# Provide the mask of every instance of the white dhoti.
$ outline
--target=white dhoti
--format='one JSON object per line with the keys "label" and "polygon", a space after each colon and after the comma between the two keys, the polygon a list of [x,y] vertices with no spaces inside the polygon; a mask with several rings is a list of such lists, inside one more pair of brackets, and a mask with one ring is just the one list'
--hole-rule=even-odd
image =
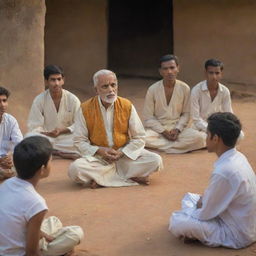
{"label": "white dhoti", "polygon": [[71,179],[77,183],[89,185],[93,179],[97,184],[110,187],[128,186],[139,185],[135,182],[129,178],[138,177],[146,177],[152,173],[162,167],[162,161],[161,157],[157,154],[143,149],[141,154],[136,160],[132,160],[128,157],[124,156],[115,163],[110,164],[102,159],[92,156],[78,159],[72,163],[69,168],[68,174]]}
{"label": "white dhoti", "polygon": [[54,149],[62,152],[69,153],[75,153],[79,155],[81,154],[79,152],[74,145],[73,138],[73,133],[66,134],[62,134],[55,138],[47,136],[37,132],[30,132],[25,135],[25,137],[36,136],[42,136],[48,139],[52,145]]}
{"label": "white dhoti", "polygon": [[[156,149],[163,151],[167,153],[184,153],[206,147],[206,135],[204,132],[200,132],[195,130],[191,128],[185,128],[178,136],[177,140],[175,141],[171,141],[167,139],[162,135],[150,129],[146,129],[146,147]],[[173,129],[168,127],[168,131],[169,130]]]}
{"label": "white dhoti", "polygon": [[45,233],[56,238],[51,242],[47,242],[44,237],[40,240],[39,244],[42,255],[47,256],[56,256],[63,255],[71,251],[75,246],[79,244],[82,239],[83,239],[84,235],[82,228],[78,226],[69,226],[63,227],[61,222],[57,217],[53,216],[50,217],[44,220],[41,226],[41,230]]}
{"label": "white dhoti", "polygon": [[218,217],[210,220],[206,221],[199,220],[191,216],[196,209],[196,204],[200,197],[198,194],[187,193],[184,197],[182,201],[182,210],[173,212],[170,218],[169,225],[169,231],[175,236],[179,238],[184,237],[192,239],[196,239],[208,246],[215,247],[221,246],[230,247],[234,247],[234,244],[230,238],[233,237],[226,224]]}

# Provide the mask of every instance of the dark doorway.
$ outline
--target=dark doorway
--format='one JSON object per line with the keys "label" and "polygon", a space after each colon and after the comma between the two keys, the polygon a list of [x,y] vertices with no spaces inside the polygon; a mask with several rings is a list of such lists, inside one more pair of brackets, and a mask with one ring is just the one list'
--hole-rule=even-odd
{"label": "dark doorway", "polygon": [[113,0],[109,0],[109,11],[108,26],[109,30],[108,49],[108,67],[114,71],[119,75],[123,75],[136,77],[157,77],[158,75],[157,67],[159,58],[165,54],[173,52],[173,32],[172,15],[173,11],[172,0],[163,0],[159,1],[153,0],[131,0],[127,1]]}

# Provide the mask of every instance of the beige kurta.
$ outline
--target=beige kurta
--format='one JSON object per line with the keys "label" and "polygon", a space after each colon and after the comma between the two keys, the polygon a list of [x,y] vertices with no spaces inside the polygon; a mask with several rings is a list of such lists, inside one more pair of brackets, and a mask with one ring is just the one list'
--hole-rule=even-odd
{"label": "beige kurta", "polygon": [[55,149],[63,152],[72,153],[78,153],[74,146],[73,139],[74,123],[75,115],[78,110],[80,106],[80,102],[78,98],[73,94],[68,91],[63,89],[62,92],[62,96],[58,112],[51,97],[49,90],[44,91],[34,99],[29,115],[27,124],[29,133],[25,135],[26,137],[34,135],[43,135],[39,132],[51,131],[57,128],[68,128],[71,133],[67,134],[62,134],[55,138],[50,137],[46,136],[50,141]]}
{"label": "beige kurta", "polygon": [[[73,181],[83,184],[88,185],[92,180],[96,181],[99,185],[116,187],[121,186],[128,186],[137,185],[139,184],[129,179],[133,177],[145,177],[157,170],[162,166],[162,160],[159,155],[144,149],[145,132],[142,124],[133,105],[129,122],[129,132],[130,140],[124,147],[120,149],[125,155],[115,163],[110,164],[97,155],[96,152],[99,147],[91,144],[88,138],[88,131],[84,117],[80,108],[77,114],[75,125],[75,132],[74,139],[75,145],[80,150],[81,158],[73,162],[70,166],[68,174]],[[112,132],[113,130],[114,104],[113,104],[106,110],[98,97],[108,142],[110,148],[114,145]]]}
{"label": "beige kurta", "polygon": [[[181,81],[177,80],[173,92],[170,102],[167,105],[163,82],[162,79],[149,87],[146,97],[143,111],[145,128],[146,128],[146,147],[158,149],[167,153],[183,153],[205,147],[205,134],[186,127],[189,120],[189,101],[190,89],[188,85]],[[176,141],[170,141],[168,140],[160,134],[165,130],[170,130],[176,128],[181,131]]]}
{"label": "beige kurta", "polygon": [[197,129],[197,130],[206,132],[207,128],[207,118],[212,114],[216,112],[229,112],[233,113],[231,104],[231,100],[230,93],[227,87],[219,83],[219,86],[217,94],[213,101],[212,101],[207,85],[207,81],[202,81],[193,87],[191,94],[191,118],[193,122],[193,128]]}

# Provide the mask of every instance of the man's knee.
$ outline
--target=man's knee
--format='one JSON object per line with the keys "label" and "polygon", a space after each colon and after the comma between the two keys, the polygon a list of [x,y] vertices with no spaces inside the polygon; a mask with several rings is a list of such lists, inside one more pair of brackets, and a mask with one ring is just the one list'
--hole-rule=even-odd
{"label": "man's knee", "polygon": [[206,144],[206,140],[207,134],[206,133],[201,131],[197,131],[197,137],[196,137],[199,143],[201,143],[205,148]]}
{"label": "man's knee", "polygon": [[162,162],[162,158],[159,154],[151,152],[150,158],[153,164],[154,162],[156,169],[158,168],[162,168],[163,164]]}
{"label": "man's knee", "polygon": [[183,235],[184,232],[183,227],[184,226],[184,222],[180,220],[180,214],[176,213],[173,213],[170,218],[169,222],[169,226],[168,230],[175,236],[178,237],[182,235]]}
{"label": "man's knee", "polygon": [[79,226],[67,226],[66,228],[65,226],[66,232],[66,236],[70,238],[74,241],[74,246],[80,243],[84,237],[84,233],[82,228]]}
{"label": "man's knee", "polygon": [[71,163],[68,169],[68,175],[70,178],[70,179],[79,184],[83,184],[83,185],[87,186],[91,183],[91,179],[88,176],[84,175],[81,165],[81,163],[83,160],[84,159],[80,158]]}
{"label": "man's knee", "polygon": [[76,161],[72,162],[69,167],[68,170],[68,176],[74,181],[75,181],[78,173],[78,168],[76,163],[77,159]]}

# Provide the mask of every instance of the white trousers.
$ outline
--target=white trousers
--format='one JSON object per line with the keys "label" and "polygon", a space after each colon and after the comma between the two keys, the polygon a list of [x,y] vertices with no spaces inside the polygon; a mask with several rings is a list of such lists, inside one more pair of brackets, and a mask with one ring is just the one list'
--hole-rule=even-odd
{"label": "white trousers", "polygon": [[196,209],[196,204],[200,197],[201,196],[197,194],[187,193],[184,197],[182,201],[182,210],[173,212],[170,218],[169,225],[169,231],[175,236],[179,238],[182,237],[186,237],[192,239],[196,239],[200,241],[205,245],[213,247],[222,246],[234,248],[237,248],[232,238],[233,236],[226,225],[220,218],[216,218],[209,220],[205,221],[199,220],[191,216]]}
{"label": "white trousers", "polygon": [[124,156],[115,163],[110,164],[100,158],[91,156],[91,157],[80,158],[75,161],[70,165],[68,173],[69,176],[74,182],[86,185],[89,185],[93,179],[97,184],[104,186],[116,187],[123,186],[128,186],[137,185],[139,184],[129,179],[135,177],[145,177],[149,175],[153,172],[159,170],[162,166],[162,158],[157,154],[144,149],[143,149],[141,154],[136,160],[132,160],[128,157]]}
{"label": "white trousers", "polygon": [[61,222],[57,217],[53,216],[50,217],[44,220],[41,226],[41,230],[47,234],[54,237],[55,239],[51,242],[48,243],[45,239],[45,238],[40,239],[39,246],[41,251],[44,256],[56,256],[63,255],[66,253],[70,252],[75,246],[79,244],[82,239],[83,239],[84,235],[82,228],[78,226],[69,226],[63,227]]}

